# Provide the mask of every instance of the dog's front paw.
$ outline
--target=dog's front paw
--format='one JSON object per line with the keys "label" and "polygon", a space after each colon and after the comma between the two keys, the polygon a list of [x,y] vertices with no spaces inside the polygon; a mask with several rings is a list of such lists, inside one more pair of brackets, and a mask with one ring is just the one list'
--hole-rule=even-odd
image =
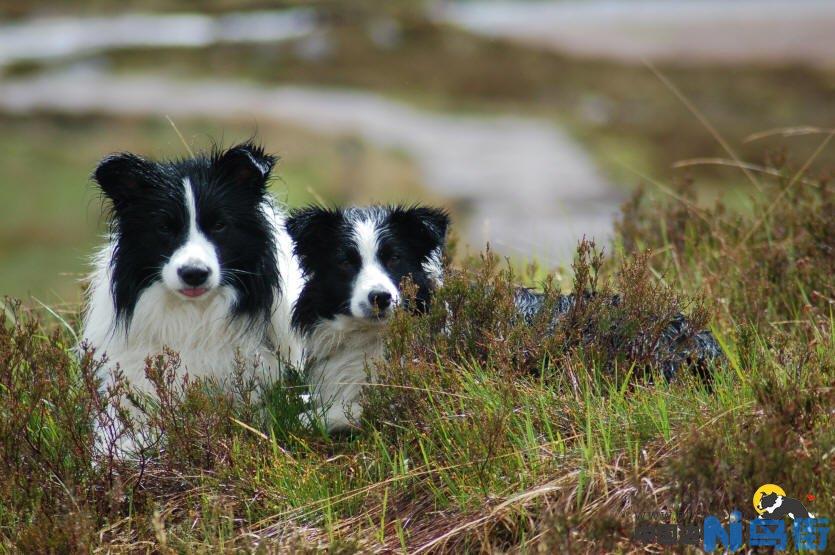
{"label": "dog's front paw", "polygon": [[360,429],[359,423],[362,411],[361,406],[357,403],[352,403],[346,407],[333,406],[323,413],[316,410],[311,410],[305,411],[299,414],[299,420],[303,427],[312,430],[316,430],[323,429],[329,432],[342,432]]}

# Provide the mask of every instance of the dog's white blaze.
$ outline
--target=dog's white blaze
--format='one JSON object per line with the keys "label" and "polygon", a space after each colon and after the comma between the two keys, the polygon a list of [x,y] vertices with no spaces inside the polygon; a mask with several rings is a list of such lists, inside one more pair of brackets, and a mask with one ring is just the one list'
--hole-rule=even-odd
{"label": "dog's white blaze", "polygon": [[351,314],[356,317],[366,317],[371,308],[368,295],[374,291],[386,291],[392,296],[392,306],[398,304],[399,300],[398,287],[380,265],[377,255],[379,246],[380,232],[378,225],[373,220],[359,220],[354,224],[353,238],[361,259],[361,268],[354,282],[350,304]]}
{"label": "dog's white blaze", "polygon": [[184,245],[177,249],[163,267],[162,272],[163,281],[169,289],[176,292],[189,285],[182,282],[178,274],[178,270],[186,266],[193,266],[209,270],[209,276],[204,287],[210,290],[215,289],[220,283],[220,266],[215,247],[201,231],[197,223],[197,208],[190,180],[186,177],[183,182],[187,213],[189,218],[187,239]]}

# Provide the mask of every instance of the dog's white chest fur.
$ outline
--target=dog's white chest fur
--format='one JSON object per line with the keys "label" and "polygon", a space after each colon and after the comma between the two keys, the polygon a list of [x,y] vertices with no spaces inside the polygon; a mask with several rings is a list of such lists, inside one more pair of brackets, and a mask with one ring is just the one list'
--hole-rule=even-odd
{"label": "dog's white chest fur", "polygon": [[189,302],[175,297],[160,283],[152,285],[140,295],[128,330],[115,322],[115,311],[110,297],[108,280],[96,275],[92,287],[90,308],[85,319],[85,339],[95,348],[98,355],[105,354],[108,360],[107,369],[112,370],[118,366],[133,385],[145,390],[150,388],[144,373],[146,357],[160,353],[166,346],[180,354],[181,365],[180,372],[187,372],[192,377],[211,377],[221,379],[234,369],[236,351],[248,362],[275,369],[277,362],[267,343],[264,329],[251,329],[246,320],[229,318],[229,314],[234,301],[234,292],[225,287],[220,287],[200,303]]}
{"label": "dog's white chest fur", "polygon": [[322,323],[309,335],[308,342],[311,363],[308,369],[308,381],[315,395],[322,415],[329,430],[346,429],[357,425],[361,412],[359,401],[363,386],[376,380],[374,363],[384,356],[384,336],[382,324],[361,322],[344,316],[338,316],[333,320]]}

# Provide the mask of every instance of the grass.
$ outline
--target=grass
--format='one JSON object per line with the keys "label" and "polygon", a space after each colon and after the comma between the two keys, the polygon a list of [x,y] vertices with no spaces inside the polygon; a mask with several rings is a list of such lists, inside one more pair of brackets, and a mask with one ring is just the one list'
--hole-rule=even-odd
{"label": "grass", "polygon": [[[96,164],[105,154],[116,151],[131,151],[152,157],[186,156],[185,148],[165,118],[72,117],[42,114],[29,117],[0,116],[0,123],[5,131],[0,138],[0,148],[6,154],[0,172],[0,256],[0,292],[21,298],[31,295],[52,305],[79,302],[81,287],[79,281],[87,270],[87,261],[105,228],[101,215],[101,200],[89,178]],[[315,201],[317,196],[341,203],[357,203],[398,199],[423,200],[429,198],[420,185],[420,178],[410,162],[396,152],[382,152],[352,138],[326,138],[289,126],[261,125],[258,129],[260,141],[282,155],[271,190],[277,197],[293,206]],[[207,147],[212,136],[226,143],[251,137],[255,130],[254,122],[227,122],[223,128],[218,122],[196,121],[178,121],[188,143],[196,147]]]}
{"label": "grass", "polygon": [[124,2],[116,2],[112,0],[78,0],[71,2],[48,0],[36,0],[32,2],[19,0],[9,0],[0,7],[0,14],[8,18],[18,18],[31,17],[33,13],[44,15],[75,15],[98,16],[104,13],[119,13],[127,11],[142,11],[165,12],[202,11],[213,13],[223,13],[229,11],[238,10],[280,8],[294,4],[290,2],[269,2],[265,0],[217,0],[208,5],[202,2],[191,0],[176,2],[169,0],[131,0]]}
{"label": "grass", "polygon": [[[230,550],[368,552],[430,552],[529,551],[594,553],[643,551],[631,538],[639,515],[653,513],[670,522],[699,522],[710,513],[724,517],[734,507],[753,518],[752,494],[763,483],[778,483],[793,497],[817,496],[807,507],[820,515],[833,515],[835,433],[831,426],[835,372],[832,191],[828,183],[794,180],[795,168],[772,166],[784,177],[765,181],[746,211],[694,205],[686,183],[674,191],[677,198],[638,195],[623,209],[617,259],[600,262],[589,245],[583,245],[573,268],[574,290],[621,290],[625,300],[618,308],[601,305],[568,318],[548,338],[541,337],[546,321],[527,325],[512,317],[511,285],[529,278],[512,272],[488,255],[454,268],[432,311],[422,316],[399,313],[388,336],[389,361],[379,367],[381,384],[367,389],[364,428],[351,436],[331,437],[299,428],[292,416],[303,407],[297,381],[267,385],[266,408],[251,395],[261,386],[244,366],[232,370],[227,390],[175,380],[177,357],[170,352],[149,362],[161,399],[149,425],[165,448],[151,458],[130,462],[101,458],[91,465],[92,425],[105,398],[122,392],[98,393],[93,385],[96,362],[87,356],[80,363],[70,354],[75,318],[69,312],[64,326],[42,311],[6,302],[0,344],[0,546],[25,552],[111,550],[177,552]],[[710,385],[686,373],[667,384],[635,349],[622,349],[671,307],[683,307],[695,318],[710,315],[710,326],[725,348],[728,362],[715,368]],[[783,202],[771,202],[783,190]]]}

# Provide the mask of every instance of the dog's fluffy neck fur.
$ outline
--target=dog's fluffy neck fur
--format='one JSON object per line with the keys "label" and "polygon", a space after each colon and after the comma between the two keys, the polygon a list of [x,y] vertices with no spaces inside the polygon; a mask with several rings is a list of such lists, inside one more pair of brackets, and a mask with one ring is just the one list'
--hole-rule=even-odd
{"label": "dog's fluffy neck fur", "polygon": [[340,315],[331,320],[320,323],[305,335],[306,340],[308,361],[307,375],[310,386],[316,392],[320,408],[324,410],[321,416],[329,429],[346,429],[357,426],[361,413],[359,399],[363,385],[376,382],[376,363],[384,356],[385,323],[359,321],[350,317]]}

